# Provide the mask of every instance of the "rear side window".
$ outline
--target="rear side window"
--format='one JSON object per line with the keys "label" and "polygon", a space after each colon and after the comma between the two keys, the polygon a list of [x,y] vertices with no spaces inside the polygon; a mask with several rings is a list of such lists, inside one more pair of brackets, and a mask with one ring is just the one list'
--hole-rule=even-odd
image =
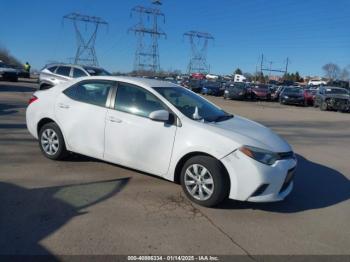
{"label": "rear side window", "polygon": [[73,68],[73,78],[77,78],[87,76],[87,74],[83,71],[82,70],[77,68]]}
{"label": "rear side window", "polygon": [[144,117],[148,117],[151,112],[158,110],[167,110],[160,100],[152,94],[146,90],[140,87],[123,84],[119,84],[118,86],[116,99],[115,102],[115,109],[121,111],[125,112]]}
{"label": "rear side window", "polygon": [[57,68],[57,66],[53,66],[46,69],[50,71],[50,72],[54,72]]}
{"label": "rear side window", "polygon": [[110,90],[114,84],[114,82],[108,81],[91,81],[87,82],[79,83],[65,90],[63,93],[72,99],[82,102],[94,105],[105,107],[107,98]]}
{"label": "rear side window", "polygon": [[70,74],[71,67],[65,66],[62,66],[58,67],[58,68],[56,72],[56,74],[64,76],[68,76],[69,78]]}

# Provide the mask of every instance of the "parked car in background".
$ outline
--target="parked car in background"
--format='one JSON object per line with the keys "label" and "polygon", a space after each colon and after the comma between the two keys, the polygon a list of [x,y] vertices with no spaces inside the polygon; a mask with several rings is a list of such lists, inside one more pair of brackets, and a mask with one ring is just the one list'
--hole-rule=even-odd
{"label": "parked car in background", "polygon": [[0,63],[0,78],[5,81],[11,81],[16,82],[18,81],[18,77],[19,71],[11,66],[5,63],[1,62]]}
{"label": "parked car in background", "polygon": [[317,90],[313,89],[304,89],[304,96],[305,106],[310,105],[314,105],[315,95],[316,97]]}
{"label": "parked car in background", "polygon": [[186,84],[186,86],[185,87],[192,91],[196,93],[200,93],[202,89],[203,85],[203,82],[205,81],[198,79],[190,79]]}
{"label": "parked car in background", "polygon": [[247,84],[243,83],[235,82],[237,83],[232,83],[231,85],[227,86],[224,92],[224,99],[232,99],[243,100],[249,98],[250,98],[251,95],[249,86]]}
{"label": "parked car in background", "polygon": [[292,190],[297,163],[295,155],[290,145],[270,129],[240,116],[229,114],[200,96],[184,88],[169,82],[138,78],[106,76],[83,78],[60,84],[48,90],[35,92],[26,111],[26,121],[29,132],[38,140],[38,144],[44,156],[53,160],[63,159],[69,151],[85,155],[152,174],[181,184],[185,194],[195,203],[205,206],[215,206],[227,198],[243,201],[262,202],[282,201]]}
{"label": "parked car in background", "polygon": [[275,91],[271,93],[271,99],[274,101],[279,101],[280,95],[282,91],[283,93],[283,91],[285,87],[286,86],[279,86]]}
{"label": "parked car in background", "polygon": [[314,105],[315,107],[319,107],[322,111],[330,110],[334,110],[338,111],[347,112],[350,110],[350,98],[349,91],[343,88],[336,87],[324,86],[325,87],[320,87],[316,95]]}
{"label": "parked car in background", "polygon": [[280,102],[280,104],[286,104],[305,105],[304,92],[304,90],[298,87],[285,87],[283,91],[281,92],[279,100]]}
{"label": "parked car in background", "polygon": [[224,95],[225,88],[223,87],[221,82],[213,81],[204,81],[202,86],[201,93],[201,94],[205,95],[209,95],[220,96]]}
{"label": "parked car in background", "polygon": [[308,85],[310,86],[314,86],[327,85],[327,82],[319,79],[311,79],[310,81],[309,79]]}
{"label": "parked car in background", "polygon": [[260,84],[262,85],[254,85],[251,89],[251,98],[254,100],[271,100],[271,93],[269,88],[268,85],[264,85]]}
{"label": "parked car in background", "polygon": [[76,78],[90,76],[106,76],[111,74],[102,68],[98,67],[70,64],[51,64],[44,67],[41,71],[39,77],[39,89],[41,90],[48,89],[56,85],[70,80]]}

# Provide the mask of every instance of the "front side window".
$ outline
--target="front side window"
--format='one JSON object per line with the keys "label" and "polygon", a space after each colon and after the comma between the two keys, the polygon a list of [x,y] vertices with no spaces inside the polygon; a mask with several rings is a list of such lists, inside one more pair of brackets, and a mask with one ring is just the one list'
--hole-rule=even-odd
{"label": "front side window", "polygon": [[122,83],[118,85],[117,94],[115,102],[115,109],[121,111],[133,114],[144,117],[148,117],[151,112],[159,110],[167,110],[165,106],[161,103],[159,99],[145,89],[135,86],[127,85]]}
{"label": "front side window", "polygon": [[68,76],[69,78],[70,74],[71,67],[65,66],[61,66],[56,70],[56,74],[64,76]]}
{"label": "front side window", "polygon": [[106,105],[106,101],[110,90],[114,84],[114,82],[108,81],[96,81],[92,82],[87,82],[79,83],[65,90],[64,93],[65,94],[69,97],[74,100],[91,104],[104,107]]}
{"label": "front side window", "polygon": [[186,89],[182,87],[155,87],[153,88],[173,105],[181,112],[188,117],[192,119],[197,120],[203,119],[205,121],[214,122],[224,121],[234,117],[221,109],[210,103],[201,97]]}
{"label": "front side window", "polygon": [[73,68],[73,78],[75,78],[84,77],[88,75],[83,71],[82,70],[77,68]]}

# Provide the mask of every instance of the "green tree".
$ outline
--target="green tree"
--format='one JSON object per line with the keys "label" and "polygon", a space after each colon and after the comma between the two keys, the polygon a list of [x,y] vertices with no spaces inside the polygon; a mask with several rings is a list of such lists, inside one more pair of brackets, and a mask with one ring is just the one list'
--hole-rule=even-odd
{"label": "green tree", "polygon": [[243,75],[243,73],[241,69],[239,68],[238,68],[234,71],[234,75],[235,74]]}

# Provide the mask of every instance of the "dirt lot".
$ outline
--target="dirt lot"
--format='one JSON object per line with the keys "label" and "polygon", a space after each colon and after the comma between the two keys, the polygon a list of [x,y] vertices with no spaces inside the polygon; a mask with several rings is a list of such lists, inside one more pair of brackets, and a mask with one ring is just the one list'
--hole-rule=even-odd
{"label": "dirt lot", "polygon": [[279,203],[258,204],[227,201],[216,209],[203,208],[192,204],[186,200],[180,186],[158,178],[85,157],[75,157],[63,162],[51,161],[43,157],[36,142],[27,132],[25,122],[25,108],[29,97],[36,88],[34,83],[12,83],[0,82],[0,254],[192,254],[346,254],[350,254],[350,163],[350,114],[331,112],[321,112],[317,109],[291,106],[281,106],[276,103],[227,101],[220,98],[208,98],[229,112],[247,117],[267,125],[289,141],[298,155],[299,163],[294,190],[287,200]]}

